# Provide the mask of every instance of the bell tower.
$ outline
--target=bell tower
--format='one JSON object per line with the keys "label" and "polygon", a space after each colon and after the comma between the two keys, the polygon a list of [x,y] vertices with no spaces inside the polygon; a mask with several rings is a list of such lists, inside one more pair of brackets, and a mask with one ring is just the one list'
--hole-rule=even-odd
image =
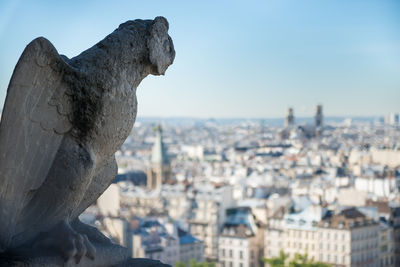
{"label": "bell tower", "polygon": [[170,179],[171,173],[170,163],[167,155],[165,147],[162,140],[162,129],[160,125],[155,128],[156,134],[155,140],[153,145],[151,158],[147,174],[147,187],[152,190],[160,188],[163,183]]}

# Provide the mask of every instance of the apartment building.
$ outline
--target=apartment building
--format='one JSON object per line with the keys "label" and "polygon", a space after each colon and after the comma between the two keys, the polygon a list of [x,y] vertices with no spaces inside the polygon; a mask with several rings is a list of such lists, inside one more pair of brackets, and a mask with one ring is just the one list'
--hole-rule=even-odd
{"label": "apartment building", "polygon": [[218,261],[218,240],[219,230],[225,220],[225,212],[227,208],[233,206],[232,189],[230,186],[225,186],[216,188],[210,184],[196,185],[192,193],[191,211],[189,217],[190,233],[199,239],[204,241],[205,258],[211,261]]}
{"label": "apartment building", "polygon": [[344,209],[336,214],[332,214],[324,209],[316,205],[312,205],[298,214],[287,214],[283,216],[272,216],[266,230],[265,237],[265,256],[268,258],[278,256],[281,249],[292,258],[296,253],[305,254],[316,261],[328,263],[334,266],[379,266],[379,236],[380,230],[378,222],[366,216],[355,208]]}
{"label": "apartment building", "polygon": [[249,207],[238,207],[227,210],[227,218],[222,228],[219,239],[219,258],[218,262],[220,267],[257,267],[262,266],[261,262],[263,243],[263,229],[257,225],[255,218]]}

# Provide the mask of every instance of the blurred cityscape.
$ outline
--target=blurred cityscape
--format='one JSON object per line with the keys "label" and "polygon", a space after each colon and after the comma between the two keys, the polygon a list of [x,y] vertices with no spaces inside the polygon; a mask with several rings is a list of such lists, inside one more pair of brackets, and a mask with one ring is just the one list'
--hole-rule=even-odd
{"label": "blurred cityscape", "polygon": [[116,156],[119,168],[115,181],[99,199],[80,216],[81,220],[96,226],[116,242],[129,248],[133,257],[145,257],[159,260],[173,266],[194,260],[198,262],[208,261],[222,267],[258,267],[267,264],[262,260],[278,257],[282,251],[292,258],[298,253],[316,261],[335,266],[400,266],[400,131],[399,114],[394,113],[382,118],[324,118],[323,105],[317,105],[311,118],[296,118],[294,109],[288,107],[285,119],[268,120],[252,119],[210,119],[206,120],[184,119],[138,119],[131,135]]}

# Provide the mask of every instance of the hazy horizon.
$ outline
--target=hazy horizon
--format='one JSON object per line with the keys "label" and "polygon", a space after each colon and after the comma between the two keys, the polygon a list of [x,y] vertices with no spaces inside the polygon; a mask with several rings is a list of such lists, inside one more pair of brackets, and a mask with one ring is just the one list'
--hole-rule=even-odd
{"label": "hazy horizon", "polygon": [[142,2],[122,1],[76,1],[60,2],[45,0],[34,1],[18,0],[4,0],[0,4],[0,105],[3,105],[7,86],[16,63],[25,46],[36,37],[43,36],[50,40],[60,53],[72,57],[97,43],[126,20],[140,18],[153,18],[160,15],[165,16],[170,24],[169,32],[175,44],[176,56],[175,62],[167,71],[165,76],[158,77],[150,76],[144,79],[138,90],[138,117],[149,116],[220,118],[270,118],[283,117],[288,106],[294,108],[296,117],[313,116],[315,104],[323,104],[325,116],[356,117],[383,116],[391,112],[400,112],[400,15],[400,1],[248,1],[244,3],[237,1],[206,1],[200,2],[162,1]]}
{"label": "hazy horizon", "polygon": [[[212,117],[190,116],[161,116],[163,115],[157,116],[151,116],[144,115],[136,117],[138,118],[144,118],[148,119],[155,118],[162,118],[173,119],[177,118],[194,119],[206,120],[209,119],[262,119],[272,119],[270,120],[277,119],[285,119],[284,115],[281,116],[271,117],[262,116],[258,117]],[[366,119],[383,118],[383,116],[376,115],[374,116],[350,116],[352,115],[346,116],[326,116],[324,113],[324,119],[340,119],[344,118],[357,119],[357,118],[362,119]],[[298,119],[302,120],[307,119],[314,119],[314,115],[309,115],[311,116],[307,116],[295,117],[295,120]]]}

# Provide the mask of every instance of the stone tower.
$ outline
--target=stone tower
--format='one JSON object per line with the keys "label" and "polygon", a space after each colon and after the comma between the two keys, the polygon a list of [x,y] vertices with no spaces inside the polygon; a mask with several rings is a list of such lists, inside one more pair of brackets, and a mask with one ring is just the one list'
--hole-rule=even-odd
{"label": "stone tower", "polygon": [[285,121],[285,125],[286,127],[294,125],[294,113],[293,108],[289,108],[288,107],[286,116]]}
{"label": "stone tower", "polygon": [[316,105],[315,110],[315,126],[317,127],[321,127],[323,124],[323,106],[321,105]]}
{"label": "stone tower", "polygon": [[162,131],[161,126],[157,126],[155,130],[156,130],[156,135],[152,151],[151,159],[147,174],[147,187],[150,189],[156,189],[160,188],[163,183],[170,179],[171,173],[170,163],[169,162],[165,147],[162,140]]}

